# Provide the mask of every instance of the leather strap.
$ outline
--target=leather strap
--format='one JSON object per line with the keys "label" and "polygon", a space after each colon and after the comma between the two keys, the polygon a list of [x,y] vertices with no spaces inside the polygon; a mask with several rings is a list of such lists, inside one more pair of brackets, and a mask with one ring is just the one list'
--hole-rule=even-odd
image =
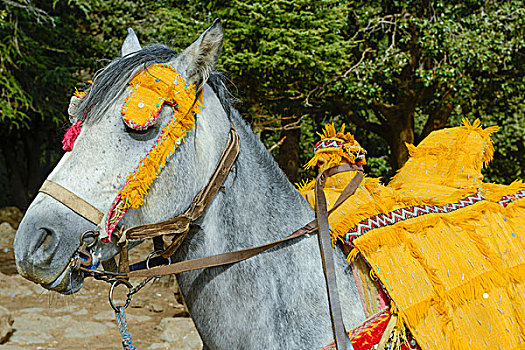
{"label": "leather strap", "polygon": [[[170,265],[154,267],[148,270],[137,270],[129,272],[129,277],[140,277],[163,276],[212,267],[235,263],[250,258],[282,243],[302,236],[308,233],[315,233],[317,229],[317,222],[314,220],[293,233],[286,238],[261,245],[236,251],[210,256],[174,263]],[[337,173],[342,172],[355,170],[359,171],[343,191],[336,201],[337,207],[335,205],[328,213],[329,216],[336,208],[354,193],[363,177],[362,168],[346,164],[329,169],[325,176],[331,176]]]}
{"label": "leather strap", "polygon": [[358,171],[347,186],[346,186],[341,194],[337,199],[335,203],[329,211],[328,209],[328,215],[332,214],[344,201],[354,194],[364,177],[363,171],[362,167],[348,164],[342,164],[335,167],[326,170],[327,172],[326,176],[327,178],[341,172]]}
{"label": "leather strap", "polygon": [[165,258],[171,256],[178,248],[184,239],[189,230],[189,225],[200,217],[204,212],[224,182],[230,171],[239,153],[240,145],[239,138],[232,122],[230,137],[215,169],[212,175],[203,189],[197,194],[189,208],[183,214],[177,215],[168,220],[152,224],[137,226],[125,230],[124,236],[131,240],[150,238],[163,235],[174,235],[172,242],[162,254]]}
{"label": "leather strap", "polygon": [[129,264],[129,255],[128,246],[129,245],[125,244],[121,246],[120,254],[119,255],[119,259],[118,272],[123,273],[127,273],[130,271]]}
{"label": "leather strap", "polygon": [[[319,241],[330,307],[330,311],[336,344],[339,350],[352,349],[344,327],[337,288],[328,220],[328,216],[335,210],[349,197],[354,193],[363,178],[362,167],[353,165],[344,164],[326,170],[317,177],[315,186],[317,226],[314,220],[286,238],[254,247],[197,259],[188,260],[165,266],[160,266],[145,270],[140,270],[129,272],[129,263],[126,258],[120,268],[123,278],[134,277],[147,277],[169,275],[194,270],[234,263],[250,258],[284,242],[300,237],[307,233],[313,233],[319,227]],[[189,224],[197,219],[202,215],[228,175],[239,153],[239,139],[232,122],[231,129],[231,137],[228,141],[218,164],[206,186],[198,193],[189,209],[183,214],[176,216],[169,220],[158,223],[138,226],[125,230],[123,237],[130,239],[137,239],[150,238],[168,234],[175,234],[172,244],[163,252],[162,256],[169,256],[173,254],[183,241],[189,229]],[[59,201],[75,212],[96,225],[102,221],[104,215],[98,209],[65,188],[47,179],[39,191],[47,194]],[[328,212],[323,188],[328,177],[338,173],[357,169],[358,172],[341,194],[332,208]]]}
{"label": "leather strap", "polygon": [[[344,326],[336,280],[333,253],[329,228],[328,215],[343,203],[345,199],[353,194],[359,185],[364,176],[361,167],[344,164],[324,170],[317,178],[315,184],[315,199],[316,203],[315,207],[319,233],[318,237],[326,282],[329,305],[336,346],[337,350],[347,350],[352,348]],[[332,209],[328,213],[325,194],[323,189],[327,178],[337,173],[352,170],[357,170],[358,172],[344,190],[340,197],[336,201]]]}
{"label": "leather strap", "polygon": [[52,197],[63,204],[67,207],[94,224],[97,225],[101,222],[104,215],[102,212],[92,205],[75,194],[58,184],[49,180],[45,180],[39,191]]}
{"label": "leather strap", "polygon": [[[254,256],[268,249],[293,238],[297,238],[307,233],[314,234],[317,230],[317,222],[314,220],[292,234],[285,239],[238,251],[223,254],[219,257],[215,256],[205,257],[188,261],[175,263],[168,266],[164,266],[163,269],[150,269],[153,273],[146,275],[162,276],[215,266],[219,266],[222,264],[230,264],[247,259],[246,255]],[[336,203],[328,212],[329,215],[354,193],[358,186],[362,178],[356,175],[343,191],[336,201]],[[137,271],[133,277],[141,277],[145,276],[140,269],[145,268],[145,261],[134,264],[131,271]],[[337,168],[337,172],[356,170],[355,168],[349,165],[342,165]],[[270,247],[262,251],[261,247]],[[167,260],[162,260],[163,264]],[[330,176],[334,174],[327,174]]]}
{"label": "leather strap", "polygon": [[195,270],[235,263],[250,258],[287,241],[298,238],[308,233],[315,233],[317,226],[314,220],[285,238],[268,243],[253,247],[226,253],[189,260],[179,262],[168,265],[154,267],[147,270],[140,270],[132,271],[127,275],[130,277],[150,277],[170,275]]}
{"label": "leather strap", "polygon": [[[330,312],[337,348],[342,350],[353,349],[344,327],[335,276],[335,271],[331,246],[331,239],[328,227],[328,216],[334,211],[347,199],[354,194],[364,176],[361,167],[347,164],[343,164],[326,170],[318,176],[315,187],[317,223],[313,221],[296,231],[286,238],[254,247],[216,255],[174,263],[175,264],[154,267],[148,270],[140,270],[132,271],[126,276],[133,277],[146,277],[163,276],[212,267],[235,263],[249,258],[259,254],[282,243],[302,236],[307,233],[314,233],[319,225],[319,238],[324,272],[327,284],[327,290],[330,308]],[[326,208],[326,199],[323,189],[327,178],[335,174],[347,171],[358,171],[354,177],[343,191],[329,212]]]}

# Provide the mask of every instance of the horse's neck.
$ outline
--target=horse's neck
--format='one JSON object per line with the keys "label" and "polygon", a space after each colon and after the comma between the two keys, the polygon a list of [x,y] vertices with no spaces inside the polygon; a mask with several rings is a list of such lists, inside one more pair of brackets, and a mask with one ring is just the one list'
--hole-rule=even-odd
{"label": "horse's neck", "polygon": [[[178,277],[180,286],[194,320],[205,343],[211,348],[221,349],[226,348],[271,349],[281,347],[311,349],[328,344],[332,338],[327,299],[316,237],[306,237],[282,246],[250,259],[233,265],[186,273]],[[225,183],[225,190],[219,192],[198,225],[193,228],[178,253],[177,259],[188,259],[240,249],[282,238],[314,219],[313,211],[293,188],[257,139],[241,121],[236,119],[242,148],[234,168]],[[345,309],[347,325],[353,326],[364,318],[355,289],[340,267],[339,283],[344,291],[342,298],[347,303]]]}
{"label": "horse's neck", "polygon": [[235,230],[237,234],[227,239],[239,249],[239,244],[257,244],[284,237],[314,219],[314,213],[308,204],[294,188],[268,152],[243,121],[237,119],[237,127],[241,142],[241,151],[231,174],[226,181],[222,199],[222,204],[217,214],[224,220],[228,220],[225,224]]}

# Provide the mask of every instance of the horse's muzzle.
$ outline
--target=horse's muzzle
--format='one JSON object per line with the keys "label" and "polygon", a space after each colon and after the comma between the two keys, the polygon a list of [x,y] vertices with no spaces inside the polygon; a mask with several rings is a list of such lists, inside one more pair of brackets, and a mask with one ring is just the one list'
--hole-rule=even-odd
{"label": "horse's muzzle", "polygon": [[63,273],[68,269],[70,260],[79,246],[80,236],[83,232],[93,228],[93,224],[73,213],[69,209],[47,195],[39,194],[26,213],[17,231],[14,247],[15,259],[19,273],[25,278],[56,290],[57,279],[64,279]]}

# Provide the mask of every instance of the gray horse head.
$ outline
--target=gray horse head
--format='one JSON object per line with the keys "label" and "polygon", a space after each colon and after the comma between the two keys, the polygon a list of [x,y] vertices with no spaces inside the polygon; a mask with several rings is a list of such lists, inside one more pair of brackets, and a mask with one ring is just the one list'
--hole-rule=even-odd
{"label": "gray horse head", "polygon": [[[198,131],[203,137],[195,138],[196,130],[191,131],[186,141],[168,163],[161,176],[151,187],[145,203],[141,208],[129,212],[120,223],[127,226],[164,220],[186,208],[206,179],[216,160],[214,150],[219,150],[227,139],[228,129],[221,127],[228,118],[219,100],[206,83],[212,73],[220,52],[222,43],[222,27],[218,20],[202,36],[180,54],[162,45],[154,45],[142,49],[134,32],[130,29],[122,47],[122,57],[116,59],[94,78],[94,84],[78,106],[70,106],[70,112],[76,116],[83,115],[85,119],[80,133],[71,152],[65,154],[48,179],[67,189],[105,213],[109,211],[110,207],[127,176],[146,154],[161,131],[161,127],[171,118],[171,107],[164,106],[155,124],[146,130],[132,130],[124,124],[120,110],[127,93],[127,83],[140,70],[153,63],[162,62],[170,63],[183,77],[188,84],[195,84],[203,89],[203,98],[206,104],[198,120]],[[75,292],[82,286],[82,274],[71,273],[68,263],[80,243],[80,235],[87,230],[96,230],[93,224],[47,195],[40,192],[32,203],[25,216],[16,235],[15,246],[16,263],[20,274],[50,289],[65,293]],[[113,243],[97,244],[94,255],[95,263],[106,260],[118,252],[117,246]],[[218,82],[214,75],[211,80]]]}

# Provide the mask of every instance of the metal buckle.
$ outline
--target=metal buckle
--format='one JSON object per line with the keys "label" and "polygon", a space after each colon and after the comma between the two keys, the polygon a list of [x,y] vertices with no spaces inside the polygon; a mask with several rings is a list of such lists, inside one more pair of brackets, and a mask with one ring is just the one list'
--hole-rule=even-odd
{"label": "metal buckle", "polygon": [[80,240],[81,244],[77,251],[76,250],[77,256],[71,261],[70,266],[73,271],[78,271],[81,267],[90,268],[93,264],[93,258],[91,254],[91,249],[97,242],[99,233],[93,230],[89,230],[82,233]]}
{"label": "metal buckle", "polygon": [[[165,251],[162,250],[156,250],[148,255],[146,261],[146,267],[148,271],[150,268],[149,264],[151,257],[153,257],[155,255],[159,255]],[[168,265],[171,265],[172,261],[171,260],[171,256],[167,258],[168,260]]]}

